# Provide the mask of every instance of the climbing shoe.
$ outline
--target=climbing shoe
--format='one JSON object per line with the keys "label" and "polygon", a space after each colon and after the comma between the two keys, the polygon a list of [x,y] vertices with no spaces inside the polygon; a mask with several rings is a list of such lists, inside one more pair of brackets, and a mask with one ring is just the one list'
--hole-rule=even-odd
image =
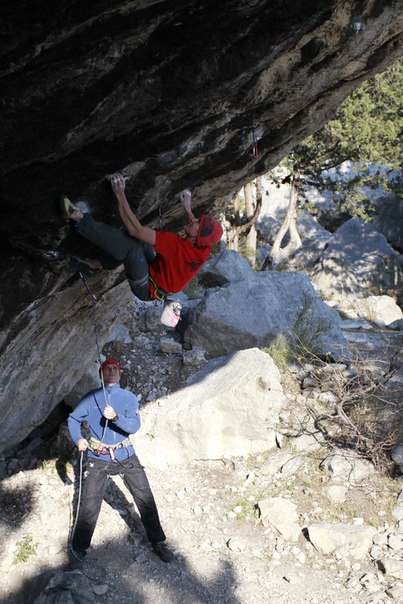
{"label": "climbing shoe", "polygon": [[72,547],[69,551],[69,566],[70,570],[75,570],[82,571],[84,567],[86,552],[84,551],[79,551],[73,550]]}
{"label": "climbing shoe", "polygon": [[98,271],[98,269],[93,268],[88,262],[77,257],[71,257],[69,263],[71,267],[81,273],[85,276],[90,277],[94,276]]}
{"label": "climbing shoe", "polygon": [[160,321],[165,326],[174,328],[180,320],[180,313],[182,308],[182,304],[179,301],[171,299],[165,299],[164,306]]}
{"label": "climbing shoe", "polygon": [[172,562],[173,561],[175,557],[172,551],[168,548],[164,542],[158,542],[151,545],[154,552],[163,562],[168,563]]}
{"label": "climbing shoe", "polygon": [[60,205],[60,207],[63,217],[67,219],[70,219],[72,214],[75,212],[81,212],[81,210],[70,201],[68,197],[64,195],[60,195],[59,201]]}

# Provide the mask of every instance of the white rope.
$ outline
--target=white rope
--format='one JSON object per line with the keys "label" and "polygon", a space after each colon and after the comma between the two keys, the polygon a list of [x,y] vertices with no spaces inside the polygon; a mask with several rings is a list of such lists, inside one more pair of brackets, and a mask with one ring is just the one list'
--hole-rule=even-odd
{"label": "white rope", "polygon": [[74,556],[78,559],[80,559],[72,547],[72,543],[74,536],[78,520],[79,511],[81,503],[82,486],[83,470],[83,456],[84,452],[82,450],[80,453],[79,480],[79,485],[77,505],[76,509],[75,520],[72,529],[70,539],[70,549]]}

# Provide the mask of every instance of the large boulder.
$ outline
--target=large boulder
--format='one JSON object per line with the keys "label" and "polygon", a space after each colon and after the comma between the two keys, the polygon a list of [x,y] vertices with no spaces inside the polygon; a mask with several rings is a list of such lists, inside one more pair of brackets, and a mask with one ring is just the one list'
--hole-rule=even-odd
{"label": "large boulder", "polygon": [[247,259],[242,256],[237,252],[233,250],[224,249],[220,254],[209,259],[201,269],[198,275],[198,280],[202,283],[204,287],[209,288],[228,284],[232,282],[237,282],[250,277],[253,275],[253,271]]}
{"label": "large boulder", "polygon": [[360,317],[363,317],[370,321],[372,321],[380,327],[391,326],[397,325],[398,322],[403,320],[403,312],[391,296],[381,295],[383,296],[369,296],[365,298],[356,300],[354,304],[354,309]]}
{"label": "large boulder", "polygon": [[[184,334],[185,341],[188,346],[201,347],[212,357],[225,355],[240,349],[255,347],[268,347],[278,336],[283,336],[305,348],[307,353],[311,352],[321,357],[340,359],[350,359],[347,343],[341,331],[340,317],[336,311],[325,304],[317,295],[306,274],[302,273],[260,272],[256,273],[245,271],[243,280],[232,281],[226,286],[209,289],[200,303],[192,309],[189,325]],[[231,265],[225,262],[228,278],[232,278]],[[218,259],[217,266],[222,266]]]}
{"label": "large boulder", "polygon": [[375,230],[373,226],[361,219],[353,218],[344,223],[335,233],[328,243],[313,274],[312,279],[324,296],[341,301],[346,298],[357,297],[365,297],[366,292],[382,294],[391,291],[396,291],[402,284],[402,275],[399,264],[399,256],[388,243],[384,235]]}
{"label": "large boulder", "polygon": [[134,438],[137,453],[144,465],[163,468],[169,465],[186,463],[193,460],[226,458],[266,451],[276,446],[276,428],[284,401],[279,371],[270,356],[256,349],[239,352],[231,356],[213,360],[202,370],[193,376],[183,389],[165,398],[148,404],[142,413],[142,428]]}
{"label": "large boulder", "polygon": [[403,252],[403,199],[394,195],[385,195],[373,201],[376,210],[372,220],[374,227],[380,232],[384,234],[390,244],[395,248]]}

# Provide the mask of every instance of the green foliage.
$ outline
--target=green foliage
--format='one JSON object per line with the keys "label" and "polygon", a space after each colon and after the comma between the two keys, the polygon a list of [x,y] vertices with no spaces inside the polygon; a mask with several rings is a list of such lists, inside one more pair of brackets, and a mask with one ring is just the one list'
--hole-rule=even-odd
{"label": "green foliage", "polygon": [[[288,173],[301,174],[300,183],[313,184],[319,188],[325,187],[334,191],[334,199],[341,211],[351,216],[370,219],[373,208],[360,187],[367,186],[374,188],[381,186],[397,195],[402,194],[401,161],[401,136],[403,128],[403,114],[401,89],[403,89],[403,61],[399,61],[380,74],[376,75],[365,82],[344,101],[337,111],[334,119],[304,141],[287,157],[280,164]],[[322,172],[340,165],[345,161],[349,161],[357,165],[357,176],[347,181],[340,179],[333,182],[323,179]],[[385,167],[375,173],[368,171],[368,164],[377,164]],[[396,174],[394,180],[390,175],[396,168]],[[274,176],[274,180],[280,179]]]}
{"label": "green foliage", "polygon": [[303,302],[303,306],[299,313],[295,322],[293,335],[294,339],[293,349],[295,357],[301,364],[307,361],[313,361],[317,360],[316,352],[317,346],[317,340],[331,329],[332,325],[330,320],[321,317],[309,298],[306,296]]}
{"label": "green foliage", "polygon": [[279,337],[268,347],[263,349],[264,352],[268,354],[272,359],[277,367],[284,376],[288,371],[288,364],[294,360],[294,355],[287,340],[283,337]]}
{"label": "green foliage", "polygon": [[27,561],[32,555],[35,555],[37,547],[37,544],[34,543],[32,535],[29,533],[23,537],[21,541],[18,542],[18,549],[15,556],[14,560],[14,564],[22,563]]}
{"label": "green foliage", "polygon": [[396,167],[400,167],[401,151],[401,135],[403,127],[402,95],[403,83],[403,62],[399,61],[383,72],[366,81],[345,100],[339,108],[334,119],[330,121],[320,130],[297,147],[294,153],[294,163],[306,173],[316,174],[329,167],[338,165],[346,160],[357,162],[371,162]]}

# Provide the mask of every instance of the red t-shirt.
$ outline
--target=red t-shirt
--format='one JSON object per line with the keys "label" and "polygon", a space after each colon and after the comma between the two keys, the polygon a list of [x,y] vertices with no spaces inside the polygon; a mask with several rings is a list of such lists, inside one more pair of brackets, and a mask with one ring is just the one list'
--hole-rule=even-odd
{"label": "red t-shirt", "polygon": [[[190,242],[187,238],[183,238],[172,232],[166,232],[156,231],[156,242],[154,249],[156,256],[150,265],[149,270],[150,277],[154,280],[158,287],[168,293],[175,293],[181,291],[185,286],[200,269],[207,259],[210,253],[211,247],[197,247]],[[150,286],[150,294],[155,297],[153,284],[151,281]]]}

